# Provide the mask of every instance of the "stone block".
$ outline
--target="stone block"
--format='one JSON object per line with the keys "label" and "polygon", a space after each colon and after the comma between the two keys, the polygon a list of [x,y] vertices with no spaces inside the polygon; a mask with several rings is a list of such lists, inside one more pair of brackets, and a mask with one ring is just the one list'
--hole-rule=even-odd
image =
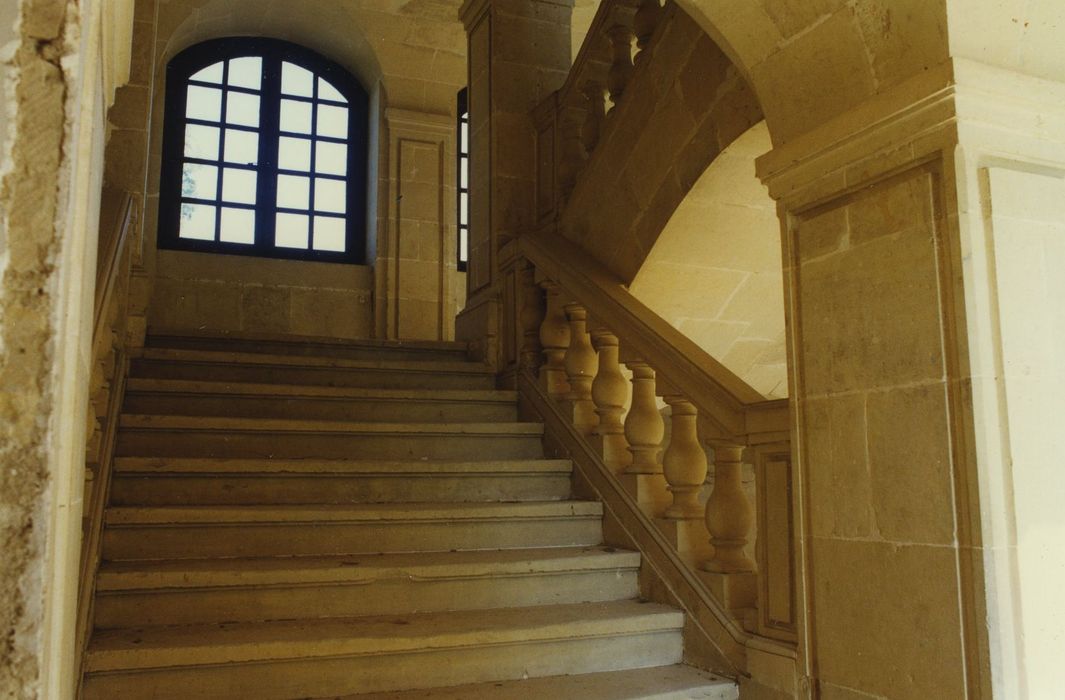
{"label": "stone block", "polygon": [[[758,583],[758,575],[754,573],[722,573],[703,571],[699,570],[698,575],[714,597],[728,609],[733,611],[752,608],[757,605]],[[712,555],[713,549],[712,544],[709,548]]]}
{"label": "stone block", "polygon": [[876,514],[873,509],[873,490],[866,457],[866,424],[864,398],[861,394],[806,400],[804,414],[804,429],[806,445],[805,459],[809,482],[811,531],[814,536],[860,538],[877,536]]}
{"label": "stone block", "polygon": [[622,486],[637,502],[642,511],[653,517],[657,517],[672,501],[664,475],[660,474],[619,474],[618,479]]}
{"label": "stone block", "polygon": [[291,328],[291,292],[289,288],[279,287],[255,286],[248,285],[242,288],[241,303],[241,329],[251,331],[285,333]]}
{"label": "stone block", "polygon": [[713,558],[714,549],[710,542],[710,535],[702,518],[682,520],[671,519],[658,517],[655,521],[655,525],[686,563],[695,570],[704,562]]}
{"label": "stone block", "polygon": [[[902,700],[964,697],[964,664],[962,656],[955,552],[949,547],[917,545],[900,546],[879,542],[815,538],[812,543],[813,605],[811,620],[818,643],[818,660],[822,681],[871,695]],[[861,585],[855,585],[855,572],[860,572]]]}

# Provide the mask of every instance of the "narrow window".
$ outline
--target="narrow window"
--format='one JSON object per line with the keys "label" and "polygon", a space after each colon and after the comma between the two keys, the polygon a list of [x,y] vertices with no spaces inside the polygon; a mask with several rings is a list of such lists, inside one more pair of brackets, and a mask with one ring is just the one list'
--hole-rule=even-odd
{"label": "narrow window", "polygon": [[458,214],[457,267],[459,271],[466,271],[468,263],[469,229],[469,189],[470,167],[469,120],[468,89],[464,88],[458,93],[457,114],[457,169],[458,196],[457,209]]}
{"label": "narrow window", "polygon": [[176,57],[168,66],[164,147],[161,186],[159,240],[161,248],[323,261],[360,263],[364,261],[366,225],[367,94],[357,81],[339,66],[306,49],[285,42],[263,39],[229,38],[199,44]]}

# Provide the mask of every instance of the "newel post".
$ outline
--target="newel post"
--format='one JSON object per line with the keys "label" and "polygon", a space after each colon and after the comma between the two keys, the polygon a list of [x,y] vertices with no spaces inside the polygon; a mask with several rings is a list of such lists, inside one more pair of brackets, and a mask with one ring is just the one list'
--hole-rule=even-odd
{"label": "newel post", "polygon": [[703,516],[704,511],[699,501],[699,496],[705,482],[708,470],[706,455],[698,439],[697,422],[697,409],[686,397],[678,395],[666,395],[665,400],[672,410],[671,439],[663,457],[663,469],[674,502],[664,511],[664,517],[677,520],[698,519]]}
{"label": "newel post", "polygon": [[597,359],[587,328],[587,310],[578,303],[570,303],[565,306],[565,311],[570,327],[570,340],[569,347],[564,357],[565,370],[570,390],[566,398],[572,402],[573,410],[573,424],[582,434],[589,435],[595,427],[596,419],[592,397],[592,386],[596,371]]}
{"label": "newel post", "polygon": [[520,272],[522,302],[518,317],[523,339],[520,354],[519,362],[521,368],[535,373],[540,366],[542,348],[540,342],[540,332],[544,317],[543,299],[541,289],[535,284],[535,270],[532,266],[527,264]]}
{"label": "newel post", "polygon": [[551,398],[562,398],[570,391],[566,377],[564,357],[570,342],[570,328],[563,307],[560,287],[549,279],[540,283],[546,294],[546,311],[540,327],[539,337],[545,364],[541,367],[540,378],[541,386]]}
{"label": "newel post", "polygon": [[753,509],[742,488],[742,469],[744,462],[744,448],[740,446],[720,446],[715,448],[715,470],[714,489],[707,504],[706,523],[715,551],[713,558],[705,562],[702,567],[706,571],[721,573],[738,573],[755,572],[756,566],[744,552],[753,523]]}

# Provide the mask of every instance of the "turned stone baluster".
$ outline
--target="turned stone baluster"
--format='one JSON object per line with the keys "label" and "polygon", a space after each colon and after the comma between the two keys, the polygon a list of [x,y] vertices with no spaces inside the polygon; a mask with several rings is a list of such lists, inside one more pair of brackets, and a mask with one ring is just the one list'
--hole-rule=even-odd
{"label": "turned stone baluster", "polygon": [[583,93],[588,101],[589,107],[581,132],[582,143],[587,154],[591,154],[598,143],[603,119],[605,118],[605,95],[603,86],[595,81],[584,84]]}
{"label": "turned stone baluster", "polygon": [[714,487],[706,508],[706,525],[711,535],[710,541],[715,551],[713,558],[703,564],[702,568],[706,571],[721,573],[742,573],[755,571],[755,565],[744,552],[753,522],[753,510],[742,488],[742,473],[744,448],[739,446],[722,446],[715,448],[715,470]]}
{"label": "turned stone baluster", "polygon": [[630,409],[624,422],[624,432],[632,457],[632,463],[625,471],[630,474],[659,474],[663,471],[658,458],[664,433],[664,424],[657,405],[655,383],[655,372],[649,365],[639,359],[625,363],[632,372],[632,399]]}
{"label": "turned stone baluster", "polygon": [[634,17],[633,26],[639,52],[634,60],[637,64],[643,59],[644,53],[657,27],[661,14],[662,9],[659,0],[641,0],[640,5]]}
{"label": "turned stone baluster", "polygon": [[566,374],[570,389],[567,397],[573,404],[573,424],[583,434],[590,434],[596,423],[594,405],[592,401],[592,386],[596,372],[597,358],[587,328],[587,310],[576,302],[565,305],[565,311],[570,327],[570,343],[564,358]]}
{"label": "turned stone baluster", "polygon": [[611,112],[617,106],[631,77],[634,68],[632,57],[632,46],[633,32],[628,26],[618,24],[611,28],[608,33],[611,44],[612,54],[612,60],[608,75],[608,88],[612,105]]}
{"label": "turned stone baluster", "polygon": [[546,295],[546,310],[540,329],[539,338],[545,362],[540,371],[540,384],[547,394],[553,398],[562,398],[570,391],[567,383],[564,358],[570,343],[570,328],[563,307],[560,288],[553,282],[546,280],[541,283]]}
{"label": "turned stone baluster", "polygon": [[521,368],[534,372],[538,369],[541,363],[541,349],[540,338],[541,326],[544,319],[543,299],[541,289],[535,284],[535,269],[531,266],[526,266],[520,271],[522,304],[519,314],[519,321],[523,334],[523,341],[519,358]]}
{"label": "turned stone baluster", "polygon": [[670,442],[663,456],[663,470],[674,502],[665,510],[664,517],[677,520],[700,519],[704,512],[698,497],[707,477],[707,462],[706,455],[698,439],[697,424],[697,409],[686,397],[671,394],[664,399],[672,410]]}
{"label": "turned stone baluster", "polygon": [[599,357],[598,370],[592,385],[592,396],[598,421],[593,433],[601,439],[604,462],[617,471],[627,467],[631,460],[631,454],[624,436],[624,426],[622,418],[626,401],[628,397],[629,384],[621,371],[619,360],[619,339],[607,329],[599,328],[592,335],[593,343]]}

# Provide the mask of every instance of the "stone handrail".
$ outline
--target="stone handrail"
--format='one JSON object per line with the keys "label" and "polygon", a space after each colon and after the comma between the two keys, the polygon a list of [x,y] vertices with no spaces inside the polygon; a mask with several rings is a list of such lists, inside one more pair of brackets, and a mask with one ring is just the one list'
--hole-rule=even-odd
{"label": "stone handrail", "polygon": [[583,249],[563,237],[545,230],[519,238],[521,253],[542,275],[552,279],[582,303],[597,321],[613,330],[626,344],[625,354],[643,358],[658,368],[658,382],[661,387],[683,388],[697,407],[715,438],[737,440],[745,444],[759,441],[756,436],[789,431],[787,400],[768,401],[733,373],[632,295],[624,285]]}

